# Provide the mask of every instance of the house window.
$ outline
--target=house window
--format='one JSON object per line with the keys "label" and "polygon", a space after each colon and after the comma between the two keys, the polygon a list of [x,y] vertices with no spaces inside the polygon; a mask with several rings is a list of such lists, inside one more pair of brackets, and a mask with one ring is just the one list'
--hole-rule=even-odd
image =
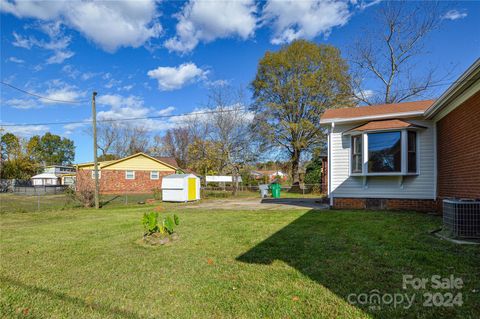
{"label": "house window", "polygon": [[131,179],[129,180],[135,179],[135,171],[126,171],[125,174],[125,179]]}
{"label": "house window", "polygon": [[372,173],[397,172],[401,172],[401,133],[399,130],[394,132],[370,133],[368,135],[368,172]]}
{"label": "house window", "polygon": [[352,158],[351,167],[352,173],[362,173],[362,135],[355,135],[357,136],[352,136],[351,144],[352,144],[351,150],[352,152]]}
{"label": "house window", "polygon": [[407,154],[408,158],[408,172],[411,173],[416,173],[417,171],[417,153],[416,132],[412,131],[408,131],[408,139],[407,144],[408,144],[407,148],[408,150]]}
{"label": "house window", "polygon": [[159,178],[159,172],[157,171],[151,171],[150,174],[150,179],[153,180],[158,180]]}
{"label": "house window", "polygon": [[[95,179],[95,172],[93,169],[91,173],[91,178],[94,179]],[[98,179],[102,178],[101,177],[101,171],[98,171]]]}

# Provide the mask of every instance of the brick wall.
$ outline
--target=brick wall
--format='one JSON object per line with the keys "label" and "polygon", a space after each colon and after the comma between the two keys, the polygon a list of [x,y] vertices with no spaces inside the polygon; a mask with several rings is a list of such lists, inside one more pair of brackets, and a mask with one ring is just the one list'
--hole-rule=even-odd
{"label": "brick wall", "polygon": [[480,198],[480,92],[477,93],[440,120],[437,124],[437,144],[438,196],[441,198],[449,197],[472,198]]}
{"label": "brick wall", "polygon": [[[160,188],[161,186],[162,176],[173,174],[175,172],[159,172],[160,176],[159,180],[150,180],[150,171],[135,171],[135,179],[131,180],[125,179],[125,171],[121,170],[102,170],[100,180],[99,178],[100,193],[107,194],[141,193],[151,193],[154,188]],[[80,169],[77,173],[77,190],[80,189],[89,188],[93,190],[94,186],[94,179],[91,178],[92,170],[86,170]]]}
{"label": "brick wall", "polygon": [[358,209],[403,210],[414,211],[429,212],[433,212],[437,211],[437,202],[434,200],[412,199],[380,199],[376,198],[374,199],[364,198],[334,198],[333,209]]}

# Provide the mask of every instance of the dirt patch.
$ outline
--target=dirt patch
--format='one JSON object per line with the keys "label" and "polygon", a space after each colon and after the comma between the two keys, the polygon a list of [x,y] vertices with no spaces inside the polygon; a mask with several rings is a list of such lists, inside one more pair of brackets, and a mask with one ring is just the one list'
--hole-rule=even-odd
{"label": "dirt patch", "polygon": [[203,209],[236,210],[272,210],[307,209],[328,209],[328,205],[320,203],[320,199],[310,198],[290,198],[292,199],[284,198],[277,199],[269,198],[263,199],[257,198],[259,199],[230,199],[208,200],[201,201],[184,207],[185,208],[195,209],[199,208]]}

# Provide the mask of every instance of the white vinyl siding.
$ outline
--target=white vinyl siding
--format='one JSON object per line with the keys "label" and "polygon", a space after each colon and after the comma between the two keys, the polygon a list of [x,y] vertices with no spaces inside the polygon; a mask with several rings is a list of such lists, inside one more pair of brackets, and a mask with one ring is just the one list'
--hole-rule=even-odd
{"label": "white vinyl siding", "polygon": [[[417,131],[417,169],[418,175],[396,176],[350,176],[351,158],[351,136],[341,133],[357,126],[361,123],[357,123],[350,125],[336,125],[331,135],[331,194],[335,197],[378,198],[433,199],[434,197],[435,180],[434,175],[434,132],[432,122],[428,121],[408,121],[428,128]],[[365,155],[363,161],[366,161]]]}

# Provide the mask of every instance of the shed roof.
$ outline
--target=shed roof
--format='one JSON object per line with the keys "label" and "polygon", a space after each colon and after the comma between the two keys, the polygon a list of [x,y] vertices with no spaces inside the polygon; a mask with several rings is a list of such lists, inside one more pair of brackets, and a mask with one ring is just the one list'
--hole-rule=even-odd
{"label": "shed roof", "polygon": [[43,173],[36,175],[31,178],[33,179],[54,179],[58,178],[58,176],[52,173]]}
{"label": "shed roof", "polygon": [[165,176],[164,175],[163,179],[168,179],[183,178],[192,176],[196,177],[198,177],[193,174],[173,174]]}
{"label": "shed roof", "polygon": [[326,110],[321,117],[320,123],[329,123],[338,121],[367,119],[372,118],[401,117],[405,115],[422,115],[436,100],[424,100],[420,101],[399,103],[356,107],[333,109]]}

